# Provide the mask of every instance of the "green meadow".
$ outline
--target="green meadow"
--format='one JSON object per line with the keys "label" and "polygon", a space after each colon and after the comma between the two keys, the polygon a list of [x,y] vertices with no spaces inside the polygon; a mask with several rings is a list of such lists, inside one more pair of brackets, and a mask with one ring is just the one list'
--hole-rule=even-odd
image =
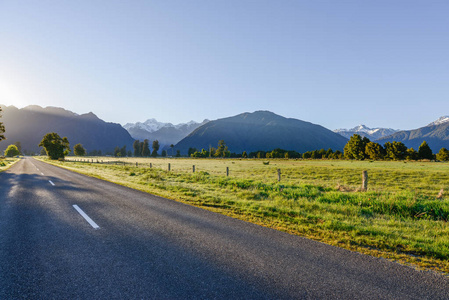
{"label": "green meadow", "polygon": [[[202,159],[172,158],[124,158],[98,157],[80,158],[68,157],[65,162],[55,161],[51,163],[85,174],[200,207],[247,221],[306,237],[351,250],[394,260],[415,266],[449,273],[449,227],[447,222],[449,218],[449,164],[432,162],[404,162],[321,160]],[[360,192],[363,170],[368,171],[368,192]],[[278,169],[282,179],[278,182]],[[441,189],[448,192],[441,194]]]}
{"label": "green meadow", "polygon": [[13,164],[18,161],[18,158],[14,157],[15,158],[0,158],[0,172],[1,172],[7,169],[13,165],[11,164]]}

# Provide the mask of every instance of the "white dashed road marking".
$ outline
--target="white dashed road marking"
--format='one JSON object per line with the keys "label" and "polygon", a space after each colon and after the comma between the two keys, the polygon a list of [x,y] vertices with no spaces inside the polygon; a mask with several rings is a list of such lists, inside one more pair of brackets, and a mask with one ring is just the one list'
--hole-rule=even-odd
{"label": "white dashed road marking", "polygon": [[50,179],[49,181],[52,186],[56,186],[55,185]]}
{"label": "white dashed road marking", "polygon": [[100,227],[80,208],[76,205],[73,205],[73,206],[90,225],[95,229],[99,229]]}

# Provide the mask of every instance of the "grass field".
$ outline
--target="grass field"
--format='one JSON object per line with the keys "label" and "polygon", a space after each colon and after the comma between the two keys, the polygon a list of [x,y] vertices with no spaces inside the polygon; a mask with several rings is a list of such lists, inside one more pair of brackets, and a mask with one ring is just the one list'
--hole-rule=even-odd
{"label": "grass field", "polygon": [[[441,189],[449,190],[449,164],[430,162],[389,162],[314,160],[266,160],[155,158],[122,158],[93,157],[83,159],[90,162],[75,162],[73,158],[68,158],[66,162],[51,162],[58,165],[86,174],[218,212],[251,222],[360,252],[449,273],[449,197],[436,198]],[[367,170],[369,175],[368,192],[355,192],[361,184],[362,170]],[[277,169],[281,169],[281,181],[278,182]],[[228,166],[230,176],[225,175]],[[196,170],[193,174],[193,164]]]}
{"label": "grass field", "polygon": [[0,158],[0,172],[1,172],[5,170],[12,166],[12,164],[13,164],[19,160],[20,159],[13,157],[15,158]]}

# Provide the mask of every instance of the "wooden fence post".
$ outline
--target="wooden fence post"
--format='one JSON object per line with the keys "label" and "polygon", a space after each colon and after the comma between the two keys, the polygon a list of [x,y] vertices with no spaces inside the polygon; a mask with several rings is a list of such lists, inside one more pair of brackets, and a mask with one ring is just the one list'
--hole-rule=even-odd
{"label": "wooden fence post", "polygon": [[363,171],[362,174],[362,186],[361,190],[365,192],[366,190],[367,192],[368,184],[368,173],[367,171]]}
{"label": "wooden fence post", "polygon": [[194,164],[192,169],[193,173],[195,173],[195,166]]}
{"label": "wooden fence post", "polygon": [[169,162],[168,164],[168,171],[172,170],[171,169],[171,166]]}
{"label": "wooden fence post", "polygon": [[138,162],[136,162],[136,167],[138,167]]}
{"label": "wooden fence post", "polygon": [[152,163],[150,163],[150,168],[152,168]]}
{"label": "wooden fence post", "polygon": [[277,170],[278,178],[278,182],[282,181],[281,180],[281,169],[279,169]]}
{"label": "wooden fence post", "polygon": [[229,167],[226,167],[226,175],[228,178],[229,174]]}

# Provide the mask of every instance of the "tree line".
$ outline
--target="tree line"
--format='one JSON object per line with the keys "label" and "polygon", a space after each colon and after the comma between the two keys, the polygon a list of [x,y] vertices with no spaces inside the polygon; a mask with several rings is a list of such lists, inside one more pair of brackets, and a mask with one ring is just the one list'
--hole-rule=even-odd
{"label": "tree line", "polygon": [[355,133],[344,147],[344,158],[348,159],[359,160],[369,159],[374,160],[421,160],[425,159],[430,160],[449,161],[449,151],[445,148],[441,148],[437,154],[434,154],[426,141],[423,141],[417,151],[413,148],[407,148],[404,143],[395,141],[391,142],[386,142],[383,146],[378,143],[372,142],[366,137],[362,137]]}

